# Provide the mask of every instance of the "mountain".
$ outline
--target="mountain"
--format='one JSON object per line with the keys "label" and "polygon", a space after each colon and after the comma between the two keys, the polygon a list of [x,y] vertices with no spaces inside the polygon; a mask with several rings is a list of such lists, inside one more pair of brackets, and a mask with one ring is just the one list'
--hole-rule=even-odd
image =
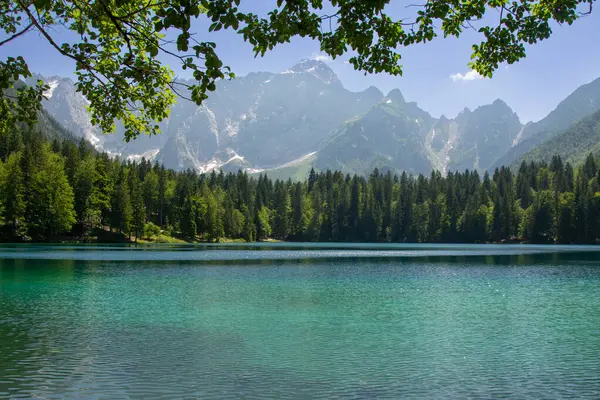
{"label": "mountain", "polygon": [[363,173],[376,167],[397,171],[405,171],[413,173],[429,173],[433,168],[444,172],[469,169],[488,169],[499,156],[509,150],[513,142],[523,128],[516,114],[503,101],[498,100],[491,104],[480,107],[473,111],[466,109],[454,119],[443,117],[437,120],[413,103],[406,103],[399,90],[394,90],[379,104],[364,114],[346,123],[338,130],[332,134],[324,146],[319,150],[315,166],[320,169],[334,169],[352,173]]}
{"label": "mountain", "polygon": [[496,160],[510,149],[523,127],[518,117],[506,103],[501,100],[496,100],[493,104],[482,106],[473,111],[467,109],[458,115],[455,120],[456,126],[455,138],[448,152],[449,162],[446,169],[456,171],[463,171],[467,169],[485,170],[491,167]]}
{"label": "mountain", "polygon": [[428,113],[422,110],[414,103],[406,103],[399,90],[394,90],[381,102],[359,117],[347,122],[331,135],[319,151],[315,166],[320,169],[340,170],[345,172],[362,174],[366,171],[372,170],[376,167],[396,171],[405,170],[414,173],[426,172],[432,169],[431,155],[425,145],[426,134],[432,127],[435,121]]}
{"label": "mountain", "polygon": [[574,124],[563,132],[554,136],[520,158],[518,162],[523,161],[543,161],[550,162],[553,155],[560,155],[563,160],[576,164],[583,162],[589,153],[600,156],[600,111],[589,116]]}
{"label": "mountain", "polygon": [[600,79],[581,87],[562,102],[545,119],[524,126],[511,108],[502,99],[472,110],[466,109],[453,118],[434,118],[415,103],[406,101],[399,89],[393,90],[386,96],[374,86],[358,93],[345,89],[333,70],[326,63],[314,60],[304,60],[281,73],[257,72],[229,81],[220,81],[215,92],[200,106],[182,99],[173,106],[170,117],[160,124],[161,134],[154,137],[140,137],[127,143],[123,141],[122,127],[117,126],[117,134],[105,135],[92,125],[86,109],[88,103],[70,79],[56,77],[42,78],[50,87],[43,105],[48,114],[76,136],[84,137],[99,150],[129,160],[155,160],[177,170],[191,169],[201,173],[221,168],[225,171],[245,170],[251,173],[264,173],[284,179],[289,177],[302,178],[312,166],[319,170],[334,169],[347,173],[365,174],[376,168],[427,174],[434,169],[444,172],[471,169],[488,170],[500,165],[508,165],[585,117],[600,109]]}
{"label": "mountain", "polygon": [[84,138],[98,149],[106,151],[112,155],[126,155],[146,152],[153,148],[159,147],[165,142],[164,137],[141,137],[129,143],[123,142],[123,130],[118,128],[118,135],[104,135],[97,127],[93,126],[87,109],[88,101],[76,90],[76,86],[70,78],[52,77],[48,78],[36,75],[30,81],[42,80],[50,87],[44,94],[46,100],[43,101],[43,106],[46,112],[61,125],[76,136]]}
{"label": "mountain", "polygon": [[262,72],[254,73],[229,81],[221,81],[216,90],[201,107],[182,99],[173,107],[170,118],[160,124],[161,134],[155,137],[141,137],[128,143],[123,142],[122,130],[118,126],[116,135],[103,135],[96,127],[92,126],[86,110],[87,102],[79,93],[71,80],[58,77],[42,78],[49,86],[44,103],[46,110],[68,129],[78,135],[86,138],[99,149],[124,158],[138,159],[143,156],[163,162],[167,167],[179,169],[190,168],[201,172],[223,167],[228,168],[238,167],[257,169],[273,168],[305,155],[315,150],[328,134],[339,127],[343,122],[367,110],[380,101],[383,95],[378,89],[372,87],[362,92],[356,93],[346,90],[330,67],[322,61],[304,60],[291,68],[278,74]]}
{"label": "mountain", "polygon": [[583,85],[577,89],[557,106],[557,107],[544,118],[536,123],[530,123],[526,125],[520,135],[516,138],[514,146],[503,156],[496,161],[494,166],[509,165],[513,163],[521,157],[557,134],[564,131],[577,122],[599,110],[600,110],[600,77],[590,83]]}
{"label": "mountain", "polygon": [[158,161],[173,169],[191,169],[203,173],[217,168],[229,171],[244,169],[252,173],[263,172],[282,177],[299,176],[314,166],[318,169],[334,169],[361,174],[375,167],[429,174],[432,169],[447,170],[486,167],[510,146],[521,127],[516,115],[501,100],[473,111],[466,110],[455,119],[435,119],[415,103],[406,101],[400,90],[393,90],[386,96],[374,86],[357,93],[345,89],[333,71],[325,62],[304,60],[281,73],[258,72],[229,81],[221,81],[216,90],[201,107],[182,99],[174,105],[169,118],[160,124],[161,134],[155,137],[140,137],[128,143],[123,141],[122,128],[118,126],[116,135],[104,135],[92,125],[86,109],[87,102],[71,80],[57,77],[41,78],[51,87],[46,93],[45,109],[66,128],[91,142],[100,150],[132,160],[146,159]]}

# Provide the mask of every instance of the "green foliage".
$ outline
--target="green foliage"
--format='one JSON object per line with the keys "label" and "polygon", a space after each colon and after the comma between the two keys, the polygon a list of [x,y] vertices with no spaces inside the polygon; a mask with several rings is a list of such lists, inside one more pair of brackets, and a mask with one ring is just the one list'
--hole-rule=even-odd
{"label": "green foliage", "polygon": [[560,243],[568,243],[575,242],[577,237],[574,227],[575,195],[570,192],[562,193],[559,198],[558,207],[557,235],[556,240]]}
{"label": "green foliage", "polygon": [[263,206],[260,210],[257,215],[257,240],[266,239],[270,237],[272,232],[270,221],[270,211],[267,207]]}
{"label": "green foliage", "polygon": [[148,239],[154,237],[156,237],[160,235],[161,231],[160,227],[151,222],[149,222],[144,225],[144,231],[143,237]]}
{"label": "green foliage", "polygon": [[159,176],[154,170],[150,170],[145,176],[143,181],[142,188],[142,195],[144,204],[147,214],[146,218],[149,220],[156,214],[158,210],[159,200]]}
{"label": "green foliage", "polygon": [[591,152],[596,157],[600,156],[600,112],[595,112],[569,127],[569,128],[541,144],[523,156],[521,160],[528,162],[531,161],[541,161],[550,162],[553,156],[559,155],[564,160],[576,164],[582,163]]}
{"label": "green foliage", "polygon": [[524,214],[523,225],[524,236],[535,242],[545,243],[554,241],[554,230],[555,222],[554,218],[556,206],[553,193],[547,190],[542,190],[535,194],[533,202],[531,206],[525,210]]}
{"label": "green foliage", "polygon": [[8,225],[11,231],[11,236],[18,239],[24,237],[26,233],[26,224],[25,215],[26,207],[24,179],[20,164],[21,158],[21,152],[9,154],[4,165],[3,172],[0,176],[0,194],[2,206],[3,222]]}
{"label": "green foliage", "polygon": [[[446,176],[434,171],[430,176],[395,175],[375,169],[368,177],[345,175],[339,172],[311,172],[304,182],[273,181],[264,174],[254,178],[243,172],[196,174],[190,171],[176,172],[142,159],[139,163],[126,163],[92,151],[86,146],[74,146],[70,138],[47,140],[40,133],[23,131],[24,140],[17,146],[9,145],[15,135],[0,136],[0,149],[12,149],[0,161],[0,232],[3,240],[52,240],[68,237],[81,237],[109,230],[123,238],[170,242],[172,236],[190,241],[244,240],[249,241],[274,239],[292,241],[446,242],[482,242],[516,240],[533,242],[594,243],[600,236],[600,173],[597,160],[590,154],[576,170],[557,156],[549,163],[522,163],[516,175],[508,168],[501,168],[481,178],[477,172],[450,173]],[[69,165],[73,172],[71,177],[65,165]]]}
{"label": "green foliage", "polygon": [[113,195],[111,199],[111,226],[117,228],[122,233],[130,235],[131,233],[133,214],[130,190],[127,179],[128,171],[123,169],[119,174]]}
{"label": "green foliage", "polygon": [[[105,0],[94,2],[78,2],[41,0],[33,2],[11,0],[0,6],[3,17],[0,21],[0,28],[8,38],[2,44],[15,40],[21,35],[34,30],[61,55],[75,61],[78,89],[90,102],[92,122],[100,126],[104,132],[113,132],[115,119],[123,122],[128,140],[142,133],[158,133],[157,123],[167,117],[178,87],[174,81],[172,71],[158,60],[159,56],[171,55],[186,69],[192,69],[197,83],[186,88],[191,98],[199,103],[206,97],[205,93],[214,89],[215,81],[230,73],[215,56],[213,43],[200,43],[191,47],[190,20],[199,16],[202,10],[199,6],[188,1],[121,1]],[[32,121],[36,116],[31,112],[38,107],[44,88],[39,86],[18,91],[15,101],[4,100],[0,105],[0,112],[10,117],[5,121],[19,120]],[[12,88],[18,79],[31,76],[24,59],[9,57],[6,62],[0,64],[0,89]],[[61,43],[54,37],[57,25],[75,32],[79,39]],[[170,48],[162,31],[169,28],[179,31],[175,48]],[[203,66],[199,61],[204,58]]]}
{"label": "green foliage", "polygon": [[146,211],[143,199],[141,183],[137,174],[134,173],[129,175],[132,177],[130,185],[131,189],[132,218],[132,232],[135,236],[135,240],[136,240],[143,235],[145,227],[146,215]]}
{"label": "green foliage", "polygon": [[242,235],[245,224],[245,218],[241,211],[240,211],[236,209],[232,211],[232,217],[231,222],[232,220],[231,231],[231,237],[232,237],[236,238],[241,236]]}
{"label": "green foliage", "polygon": [[[30,202],[33,213],[27,216],[29,221],[29,231],[31,237],[52,237],[70,231],[76,220],[76,214],[74,208],[74,193],[65,175],[63,161],[58,154],[44,154],[45,159],[40,169],[34,173],[31,182],[31,195]],[[44,153],[49,152],[48,148],[44,148]]]}
{"label": "green foliage", "polygon": [[[401,18],[393,18],[387,13],[391,0],[319,0],[277,1],[275,8],[262,17],[240,6],[241,0],[148,0],[75,2],[63,0],[39,0],[31,2],[9,0],[0,3],[0,30],[5,38],[0,43],[0,47],[34,31],[59,54],[74,61],[78,89],[88,100],[93,123],[99,125],[104,132],[113,132],[116,119],[123,123],[128,140],[144,133],[153,134],[159,132],[157,123],[167,117],[177,93],[201,104],[215,88],[217,80],[234,76],[218,57],[215,42],[198,41],[191,30],[193,20],[203,16],[209,19],[209,32],[227,29],[237,32],[251,45],[256,55],[263,55],[279,44],[290,42],[295,37],[311,38],[319,42],[321,51],[335,58],[351,52],[350,64],[356,69],[368,73],[385,72],[392,75],[402,75],[400,50],[404,47],[432,41],[437,37],[460,36],[467,28],[479,31],[483,41],[473,45],[471,68],[488,77],[503,63],[513,63],[525,57],[525,46],[547,39],[551,33],[551,21],[571,25],[585,11],[591,12],[592,0],[577,0],[569,2],[541,2],[493,0],[429,2],[407,10]],[[7,94],[0,103],[0,132],[7,132],[17,121],[30,122],[36,119],[44,89],[41,85],[27,88],[15,87],[15,81],[32,76],[25,60],[19,57],[8,57],[0,65],[0,89]],[[173,72],[166,66],[174,61],[191,72],[195,83],[189,84],[175,81]],[[71,40],[60,43],[56,27],[72,31]],[[484,18],[487,14],[500,17]]]}

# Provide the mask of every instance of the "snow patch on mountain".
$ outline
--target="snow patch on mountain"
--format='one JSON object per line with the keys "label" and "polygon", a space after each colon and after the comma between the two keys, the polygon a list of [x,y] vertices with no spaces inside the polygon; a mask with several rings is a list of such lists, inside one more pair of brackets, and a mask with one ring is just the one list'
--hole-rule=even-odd
{"label": "snow patch on mountain", "polygon": [[226,133],[228,137],[234,137],[238,135],[239,131],[239,125],[240,125],[239,121],[234,121],[230,118],[226,118],[225,123],[225,133]]}
{"label": "snow patch on mountain", "polygon": [[56,88],[57,88],[59,84],[58,80],[53,80],[47,83],[48,89],[43,92],[43,96],[47,99],[53,98],[52,97],[53,93]]}
{"label": "snow patch on mountain", "polygon": [[84,136],[86,140],[87,140],[98,150],[102,150],[100,142],[101,141],[99,137],[94,134],[94,133],[90,131],[86,131]]}
{"label": "snow patch on mountain", "polygon": [[141,161],[143,158],[147,161],[152,161],[156,158],[160,151],[160,149],[153,149],[141,154],[132,154],[127,156],[127,160],[130,161],[137,161],[135,162]]}
{"label": "snow patch on mountain", "polygon": [[289,162],[285,163],[273,168],[268,169],[264,169],[264,170],[268,170],[285,168],[294,166],[299,164],[310,158],[316,154],[318,153],[315,151],[313,151],[298,158]]}
{"label": "snow patch on mountain", "polygon": [[237,160],[244,162],[245,161],[245,157],[241,156],[234,150],[230,148],[227,148],[226,151],[228,155],[229,159],[226,161],[220,164],[219,167],[220,168],[224,166]]}
{"label": "snow patch on mountain", "polygon": [[314,60],[305,59],[300,62],[290,69],[283,72],[284,74],[295,73],[304,73],[309,74],[320,80],[326,84],[331,85],[342,86],[341,82],[337,76],[334,72],[325,62],[318,60]]}
{"label": "snow patch on mountain", "polygon": [[205,173],[210,172],[214,170],[223,164],[220,161],[220,160],[212,158],[208,163],[201,165],[199,165],[197,169],[199,173]]}
{"label": "snow patch on mountain", "polygon": [[211,110],[205,105],[202,106],[202,107],[208,119],[210,127],[210,130],[214,135],[216,139],[217,146],[219,146],[219,135],[218,124],[216,118],[215,113]]}

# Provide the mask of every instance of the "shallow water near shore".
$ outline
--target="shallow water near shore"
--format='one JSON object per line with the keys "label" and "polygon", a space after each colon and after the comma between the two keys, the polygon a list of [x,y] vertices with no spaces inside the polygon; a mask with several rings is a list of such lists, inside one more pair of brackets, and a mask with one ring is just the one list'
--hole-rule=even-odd
{"label": "shallow water near shore", "polygon": [[600,398],[600,246],[462,245],[395,245],[293,244],[283,243],[256,245],[154,245],[150,246],[0,245],[0,398],[195,398],[234,399],[392,398]]}

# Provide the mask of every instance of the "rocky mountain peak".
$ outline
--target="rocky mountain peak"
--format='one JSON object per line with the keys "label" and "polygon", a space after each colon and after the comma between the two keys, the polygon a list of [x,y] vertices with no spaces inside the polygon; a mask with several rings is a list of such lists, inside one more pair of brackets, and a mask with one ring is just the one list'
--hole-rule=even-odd
{"label": "rocky mountain peak", "polygon": [[123,129],[118,123],[116,135],[103,135],[99,128],[92,125],[87,108],[88,103],[70,78],[34,76],[25,83],[33,84],[40,78],[49,86],[43,106],[54,119],[75,135],[86,138],[100,150],[125,159],[155,158],[170,168],[183,169],[192,168],[200,173],[222,168],[232,172],[240,168],[250,171],[264,171],[282,168],[287,171],[310,162],[318,169],[330,168],[362,174],[376,167],[416,173],[427,173],[432,169],[447,171],[473,169],[486,170],[497,162],[511,163],[500,157],[525,143],[533,141],[526,136],[536,133],[543,140],[545,132],[552,132],[592,110],[597,111],[600,106],[600,80],[590,83],[577,91],[541,122],[523,127],[514,111],[502,100],[471,110],[466,108],[454,118],[434,118],[413,102],[407,102],[398,88],[385,95],[373,85],[357,93],[344,88],[330,65],[323,61],[306,59],[280,73],[258,72],[229,81],[220,82],[217,89],[201,107],[191,102],[179,101],[173,107],[170,117],[160,123],[161,136],[142,137],[128,143],[123,142]]}
{"label": "rocky mountain peak", "polygon": [[392,89],[394,90],[390,91],[386,97],[387,99],[392,101],[393,102],[399,103],[401,104],[405,103],[405,100],[400,90],[398,89]]}
{"label": "rocky mountain peak", "polygon": [[513,111],[507,103],[500,99],[496,99],[492,104],[492,106],[499,110],[507,111],[508,112],[512,113]]}
{"label": "rocky mountain peak", "polygon": [[281,74],[307,73],[314,76],[325,83],[342,87],[343,85],[333,70],[324,62],[319,60],[305,59],[300,62]]}
{"label": "rocky mountain peak", "polygon": [[384,95],[379,89],[374,86],[369,86],[368,88],[358,94],[360,95],[362,100],[365,101],[376,103],[380,102]]}

